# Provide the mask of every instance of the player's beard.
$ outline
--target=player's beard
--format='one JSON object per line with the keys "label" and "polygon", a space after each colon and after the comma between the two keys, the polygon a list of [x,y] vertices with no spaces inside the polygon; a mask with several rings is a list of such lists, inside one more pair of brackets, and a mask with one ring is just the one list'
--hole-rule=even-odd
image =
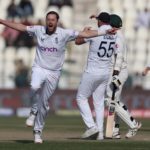
{"label": "player's beard", "polygon": [[57,26],[52,26],[54,27],[47,27],[47,34],[51,35],[52,34],[56,31]]}

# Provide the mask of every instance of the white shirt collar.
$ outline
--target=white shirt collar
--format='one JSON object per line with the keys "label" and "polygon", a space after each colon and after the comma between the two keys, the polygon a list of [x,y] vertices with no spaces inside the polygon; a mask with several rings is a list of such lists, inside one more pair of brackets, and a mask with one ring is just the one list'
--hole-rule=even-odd
{"label": "white shirt collar", "polygon": [[[46,33],[46,28],[48,27],[44,26],[43,30],[44,29],[43,33],[44,31],[44,35],[45,34],[49,35]],[[58,34],[58,28],[57,26],[56,30],[52,35],[54,34]]]}

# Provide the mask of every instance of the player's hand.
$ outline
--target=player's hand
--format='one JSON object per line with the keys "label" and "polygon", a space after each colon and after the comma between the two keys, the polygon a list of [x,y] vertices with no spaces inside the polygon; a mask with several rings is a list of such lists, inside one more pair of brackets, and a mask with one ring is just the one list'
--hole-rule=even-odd
{"label": "player's hand", "polygon": [[92,27],[84,27],[83,31],[87,31],[91,30]]}
{"label": "player's hand", "polygon": [[89,18],[91,19],[96,18],[96,15],[92,14]]}
{"label": "player's hand", "polygon": [[115,88],[119,89],[120,85],[121,85],[121,81],[119,79],[118,75],[114,75],[112,78],[112,83],[115,87]]}
{"label": "player's hand", "polygon": [[146,76],[149,70],[148,68],[145,68],[142,73],[143,76]]}
{"label": "player's hand", "polygon": [[106,34],[116,34],[118,29],[116,28],[111,28],[113,29],[108,29],[106,32]]}

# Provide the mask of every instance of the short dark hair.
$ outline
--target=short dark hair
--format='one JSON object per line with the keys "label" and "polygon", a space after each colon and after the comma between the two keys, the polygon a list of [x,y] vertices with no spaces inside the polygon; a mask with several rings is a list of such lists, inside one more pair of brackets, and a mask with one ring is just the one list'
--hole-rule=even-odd
{"label": "short dark hair", "polygon": [[59,14],[57,12],[53,11],[49,11],[46,15],[46,19],[47,17],[47,16],[51,14],[56,15],[57,20],[59,20]]}
{"label": "short dark hair", "polygon": [[105,12],[101,12],[96,18],[96,19],[101,21],[105,23],[109,23],[110,21],[110,17],[109,13]]}

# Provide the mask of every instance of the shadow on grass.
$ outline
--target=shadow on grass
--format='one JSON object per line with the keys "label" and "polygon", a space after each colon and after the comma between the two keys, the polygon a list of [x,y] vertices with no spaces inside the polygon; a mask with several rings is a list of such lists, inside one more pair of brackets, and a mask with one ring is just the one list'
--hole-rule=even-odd
{"label": "shadow on grass", "polygon": [[70,137],[65,139],[72,140],[85,140],[79,137]]}
{"label": "shadow on grass", "polygon": [[14,140],[15,143],[19,143],[26,144],[33,143],[33,140]]}
{"label": "shadow on grass", "polygon": [[146,128],[143,128],[139,129],[139,131],[150,132],[150,129]]}
{"label": "shadow on grass", "polygon": [[86,138],[76,137],[72,137],[66,139],[77,140],[96,140],[98,135],[98,133],[97,133],[95,134],[94,134]]}

